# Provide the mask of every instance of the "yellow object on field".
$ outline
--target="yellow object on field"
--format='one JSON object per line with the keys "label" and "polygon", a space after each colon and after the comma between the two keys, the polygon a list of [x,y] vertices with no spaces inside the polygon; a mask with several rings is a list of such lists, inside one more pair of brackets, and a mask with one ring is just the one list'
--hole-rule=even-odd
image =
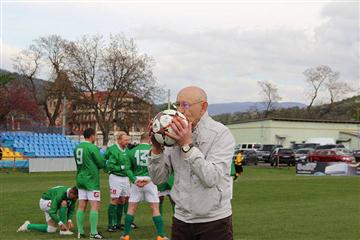
{"label": "yellow object on field", "polygon": [[2,153],[2,159],[0,160],[23,160],[24,158],[24,156],[19,152],[12,151],[12,150],[6,147],[5,148],[1,147]]}
{"label": "yellow object on field", "polygon": [[240,152],[239,152],[236,157],[235,162],[236,165],[241,165],[244,157],[242,153]]}

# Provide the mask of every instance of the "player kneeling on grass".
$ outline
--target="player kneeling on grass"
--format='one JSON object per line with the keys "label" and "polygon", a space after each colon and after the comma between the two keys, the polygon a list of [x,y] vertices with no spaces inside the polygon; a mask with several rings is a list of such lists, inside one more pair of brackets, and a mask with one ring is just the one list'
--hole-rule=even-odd
{"label": "player kneeling on grass", "polygon": [[157,233],[157,237],[156,240],[162,240],[169,239],[164,236],[164,232],[163,221],[159,211],[159,200],[157,187],[150,179],[147,167],[148,165],[148,158],[151,147],[149,143],[149,138],[148,134],[144,133],[141,137],[141,143],[137,146],[128,152],[130,160],[130,166],[126,166],[127,174],[132,183],[130,189],[129,207],[125,219],[125,227],[124,232],[120,239],[123,240],[130,240],[131,223],[134,221],[136,211],[138,203],[143,200],[148,201],[152,210],[153,221],[155,225]]}
{"label": "player kneeling on grass", "polygon": [[58,225],[60,228],[60,235],[70,235],[74,234],[71,231],[73,227],[72,218],[74,212],[76,200],[78,199],[78,190],[76,187],[70,188],[63,186],[57,186],[50,189],[42,195],[39,204],[40,208],[44,213],[47,224],[32,224],[28,221],[21,225],[17,231],[18,232],[23,232],[31,230],[52,233],[56,232]]}

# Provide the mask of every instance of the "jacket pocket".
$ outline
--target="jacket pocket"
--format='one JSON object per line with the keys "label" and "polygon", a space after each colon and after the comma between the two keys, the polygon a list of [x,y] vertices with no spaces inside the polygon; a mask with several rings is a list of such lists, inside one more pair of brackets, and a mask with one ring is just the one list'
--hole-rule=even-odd
{"label": "jacket pocket", "polygon": [[192,202],[191,207],[192,213],[196,216],[207,216],[213,211],[217,210],[220,206],[222,198],[222,189],[217,186],[210,188],[205,188],[200,185],[198,185],[197,189],[192,196]]}

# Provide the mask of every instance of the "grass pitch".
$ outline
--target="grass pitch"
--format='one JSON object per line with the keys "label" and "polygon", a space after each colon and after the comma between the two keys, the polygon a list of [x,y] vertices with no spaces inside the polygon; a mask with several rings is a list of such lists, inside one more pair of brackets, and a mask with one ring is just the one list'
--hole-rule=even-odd
{"label": "grass pitch", "polygon": [[[233,208],[233,217],[234,239],[247,239],[251,240],[264,239],[300,239],[359,239],[360,233],[360,177],[316,177],[296,176],[294,168],[276,168],[246,167],[244,173],[234,185]],[[71,237],[36,232],[16,233],[17,228],[27,219],[32,223],[44,223],[45,219],[38,205],[39,198],[46,189],[58,185],[65,185],[70,186],[74,185],[75,173],[14,173],[0,173],[0,229],[1,233],[0,239],[75,239],[75,235]],[[151,218],[150,208],[143,202],[138,209],[135,222],[140,228],[132,231],[132,239],[155,239],[155,230]],[[109,202],[107,176],[102,173],[101,178],[102,204],[100,212],[99,229],[107,239],[119,239],[120,233],[107,233],[107,206]],[[170,236],[171,214],[169,202],[166,198],[164,219],[166,232]],[[88,221],[84,230],[88,232]]]}

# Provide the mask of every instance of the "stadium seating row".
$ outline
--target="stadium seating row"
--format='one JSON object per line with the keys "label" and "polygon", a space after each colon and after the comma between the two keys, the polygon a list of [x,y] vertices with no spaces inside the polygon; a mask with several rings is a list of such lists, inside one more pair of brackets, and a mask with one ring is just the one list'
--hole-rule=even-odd
{"label": "stadium seating row", "polygon": [[0,132],[0,145],[11,149],[22,154],[27,157],[69,157],[73,156],[73,150],[78,143],[63,135],[59,134],[50,134],[27,132]]}

